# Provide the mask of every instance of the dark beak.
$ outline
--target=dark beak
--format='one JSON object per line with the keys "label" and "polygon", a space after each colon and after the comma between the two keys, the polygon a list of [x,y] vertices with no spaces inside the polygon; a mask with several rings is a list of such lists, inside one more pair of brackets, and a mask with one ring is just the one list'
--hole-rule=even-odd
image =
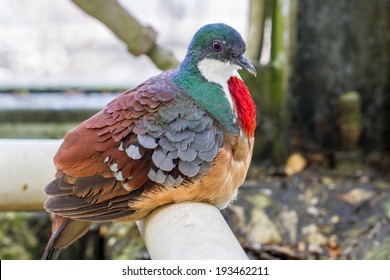
{"label": "dark beak", "polygon": [[240,55],[240,56],[234,59],[233,62],[235,64],[241,67],[246,70],[251,74],[255,76],[257,75],[257,73],[256,69],[249,61],[244,55]]}

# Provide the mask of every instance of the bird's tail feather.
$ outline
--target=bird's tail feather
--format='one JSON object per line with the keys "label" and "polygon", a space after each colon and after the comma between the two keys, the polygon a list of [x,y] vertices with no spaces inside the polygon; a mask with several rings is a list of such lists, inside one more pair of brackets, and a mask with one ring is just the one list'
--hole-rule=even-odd
{"label": "bird's tail feather", "polygon": [[84,221],[74,220],[56,215],[54,215],[52,223],[52,234],[49,240],[44,253],[41,260],[51,260],[57,258],[61,250],[77,240],[87,233],[92,223]]}

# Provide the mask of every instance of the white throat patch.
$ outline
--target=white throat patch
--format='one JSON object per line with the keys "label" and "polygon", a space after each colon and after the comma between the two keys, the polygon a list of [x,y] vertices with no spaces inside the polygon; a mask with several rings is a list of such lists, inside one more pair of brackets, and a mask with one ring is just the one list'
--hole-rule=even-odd
{"label": "white throat patch", "polygon": [[202,75],[207,81],[216,83],[220,85],[223,89],[228,100],[231,106],[232,110],[234,110],[233,102],[229,91],[227,81],[233,76],[240,77],[236,69],[241,69],[241,67],[237,65],[228,62],[224,63],[220,61],[213,59],[207,59],[207,58],[200,61],[197,66],[199,70]]}

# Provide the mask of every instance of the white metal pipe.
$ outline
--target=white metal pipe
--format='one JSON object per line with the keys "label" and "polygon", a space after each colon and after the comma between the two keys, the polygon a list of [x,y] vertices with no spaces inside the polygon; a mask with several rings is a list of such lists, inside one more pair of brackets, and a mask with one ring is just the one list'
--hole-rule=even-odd
{"label": "white metal pipe", "polygon": [[231,260],[247,260],[248,258],[218,209],[208,203],[186,202],[188,203],[172,204],[161,207],[155,210],[138,225],[142,234],[149,253],[152,259],[169,260],[169,259],[200,260],[210,259]]}
{"label": "white metal pipe", "polygon": [[43,203],[46,198],[44,188],[54,177],[56,170],[53,162],[53,158],[60,145],[63,140],[51,140],[35,139],[31,140],[23,139],[0,139],[0,210],[26,210],[30,211],[43,210]]}

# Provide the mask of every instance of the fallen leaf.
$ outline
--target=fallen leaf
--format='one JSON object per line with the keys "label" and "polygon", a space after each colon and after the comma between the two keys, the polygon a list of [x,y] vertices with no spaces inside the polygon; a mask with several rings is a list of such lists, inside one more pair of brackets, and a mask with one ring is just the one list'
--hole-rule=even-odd
{"label": "fallen leaf", "polygon": [[271,244],[280,242],[282,238],[275,224],[268,216],[265,212],[259,209],[254,208],[251,213],[251,219],[247,227],[248,236],[248,240],[252,242],[263,244]]}
{"label": "fallen leaf", "polygon": [[340,216],[338,215],[334,215],[330,218],[329,222],[330,220],[330,223],[335,224],[340,222]]}
{"label": "fallen leaf", "polygon": [[312,223],[306,226],[301,229],[302,234],[307,243],[308,244],[307,249],[310,253],[321,254],[322,254],[323,250],[321,247],[325,245],[328,241],[328,239],[321,233],[316,225]]}
{"label": "fallen leaf", "polygon": [[335,236],[331,236],[328,241],[326,245],[327,245],[327,250],[329,255],[332,259],[336,259],[341,254],[341,250],[339,245],[337,241],[337,237]]}
{"label": "fallen leaf", "polygon": [[254,206],[260,209],[264,209],[268,207],[272,206],[273,202],[271,197],[267,195],[261,194],[256,194],[249,196],[245,199]]}
{"label": "fallen leaf", "polygon": [[321,179],[321,183],[327,186],[328,188],[333,189],[335,186],[335,182],[332,178],[328,177],[322,177]]}
{"label": "fallen leaf", "polygon": [[291,176],[302,171],[306,166],[307,165],[307,161],[301,154],[297,153],[292,153],[287,160],[285,167],[285,172],[287,176]]}
{"label": "fallen leaf", "polygon": [[327,238],[321,233],[319,231],[318,227],[314,224],[312,223],[302,228],[301,232],[305,239],[309,244],[309,245],[318,246],[318,247],[326,244],[327,242]]}
{"label": "fallen leaf", "polygon": [[356,188],[347,193],[339,195],[339,199],[346,202],[350,204],[357,204],[370,199],[374,196],[374,192],[359,188]]}
{"label": "fallen leaf", "polygon": [[316,244],[309,244],[308,247],[308,251],[311,253],[317,254],[319,255],[323,253],[323,250],[320,245]]}
{"label": "fallen leaf", "polygon": [[296,243],[297,237],[297,227],[299,219],[298,214],[297,212],[293,210],[283,209],[281,213],[279,214],[278,218],[281,222],[281,224],[283,227],[287,232],[289,236],[291,244],[292,243]]}
{"label": "fallen leaf", "polygon": [[297,249],[299,252],[303,252],[306,251],[306,243],[302,240],[300,241],[299,241],[297,245]]}

